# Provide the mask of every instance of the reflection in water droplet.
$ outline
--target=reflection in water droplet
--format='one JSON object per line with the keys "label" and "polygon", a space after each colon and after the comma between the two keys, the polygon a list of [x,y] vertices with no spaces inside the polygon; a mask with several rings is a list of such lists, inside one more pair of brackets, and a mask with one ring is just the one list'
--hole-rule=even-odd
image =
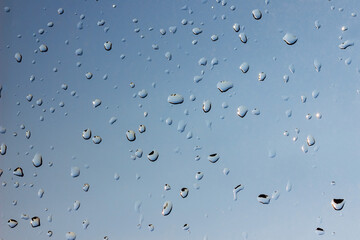
{"label": "reflection in water droplet", "polygon": [[13,172],[14,175],[16,176],[23,177],[24,176],[23,171],[23,169],[19,167],[17,167]]}
{"label": "reflection in water droplet", "polygon": [[148,157],[149,160],[153,162],[157,160],[159,156],[159,153],[155,150],[154,150],[150,152],[147,157]]}
{"label": "reflection in water droplet", "polygon": [[208,157],[208,160],[212,163],[216,163],[218,161],[220,157],[217,153],[212,153],[214,154],[210,154]]}
{"label": "reflection in water droplet", "polygon": [[308,135],[307,138],[307,145],[309,146],[313,146],[315,144],[315,140],[313,136],[312,135]]}
{"label": "reflection in water droplet", "polygon": [[264,194],[260,194],[257,198],[258,201],[263,204],[269,204],[270,202],[270,197],[268,195]]}
{"label": "reflection in water droplet", "polygon": [[237,111],[237,115],[242,118],[244,118],[246,115],[248,111],[247,107],[242,105],[238,107]]}
{"label": "reflection in water droplet", "polygon": [[33,228],[40,226],[40,218],[36,216],[34,217],[32,217],[30,223]]}
{"label": "reflection in water droplet", "polygon": [[82,137],[86,140],[90,139],[91,137],[91,131],[88,127],[88,129],[85,129],[82,134]]}
{"label": "reflection in water droplet", "polygon": [[93,143],[96,144],[100,144],[102,140],[103,139],[99,136],[94,136],[92,139]]}
{"label": "reflection in water droplet", "polygon": [[134,141],[136,139],[135,132],[132,130],[128,130],[126,133],[126,138],[130,141]]}
{"label": "reflection in water droplet", "polygon": [[249,64],[247,62],[243,62],[240,66],[240,68],[239,66],[240,70],[244,73],[247,73],[249,69]]}
{"label": "reflection in water droplet", "polygon": [[184,99],[184,97],[182,95],[178,94],[172,94],[168,96],[168,102],[172,104],[179,104],[183,103]]}
{"label": "reflection in water droplet", "polygon": [[247,37],[245,33],[241,33],[240,32],[239,37],[242,43],[246,43],[247,41]]}
{"label": "reflection in water droplet", "polygon": [[180,190],[180,194],[182,198],[186,198],[187,197],[189,192],[188,188],[183,188]]}
{"label": "reflection in water droplet", "polygon": [[17,226],[18,224],[18,222],[17,221],[13,219],[9,219],[8,222],[8,226],[11,228],[13,228]]}
{"label": "reflection in water droplet", "polygon": [[217,83],[217,87],[220,91],[221,92],[225,92],[232,88],[233,86],[233,84],[231,82],[227,81],[221,81]]}
{"label": "reflection in water droplet", "polygon": [[17,54],[16,52],[14,56],[16,60],[19,64],[22,60],[22,56],[18,51]]}
{"label": "reflection in water droplet", "polygon": [[78,167],[71,167],[71,169],[70,173],[71,177],[73,177],[74,178],[79,176],[80,174],[80,168]]}
{"label": "reflection in water droplet", "polygon": [[332,199],[332,200],[331,204],[334,209],[334,210],[339,211],[343,209],[345,203],[344,199]]}
{"label": "reflection in water droplet", "polygon": [[233,198],[235,202],[237,199],[237,195],[240,191],[244,189],[244,186],[241,184],[237,185],[233,190]]}
{"label": "reflection in water droplet", "polygon": [[262,18],[262,14],[260,10],[259,9],[255,9],[252,11],[252,15],[255,20],[260,20]]}
{"label": "reflection in water droplet", "polygon": [[166,201],[163,206],[162,213],[163,216],[166,216],[170,214],[172,210],[173,206],[173,205],[171,201]]}
{"label": "reflection in water droplet", "polygon": [[40,167],[42,164],[42,155],[40,153],[36,153],[34,156],[32,161],[34,166],[36,167]]}
{"label": "reflection in water droplet", "polygon": [[205,113],[208,113],[211,109],[211,102],[209,100],[205,100],[203,103],[203,104],[202,108]]}
{"label": "reflection in water droplet", "polygon": [[73,232],[68,232],[65,234],[66,240],[75,240],[76,238],[76,234]]}
{"label": "reflection in water droplet", "polygon": [[292,45],[296,43],[298,39],[296,36],[290,33],[286,33],[283,38],[283,39],[288,45]]}
{"label": "reflection in water droplet", "polygon": [[106,41],[104,44],[104,48],[106,51],[110,51],[112,48],[112,43],[110,41]]}

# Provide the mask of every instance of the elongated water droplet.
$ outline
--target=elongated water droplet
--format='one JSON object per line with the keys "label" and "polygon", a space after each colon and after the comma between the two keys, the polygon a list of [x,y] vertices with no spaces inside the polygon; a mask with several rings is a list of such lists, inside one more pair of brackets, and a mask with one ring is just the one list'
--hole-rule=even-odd
{"label": "elongated water droplet", "polygon": [[145,125],[141,125],[143,124],[139,125],[139,129],[138,129],[140,133],[144,133],[146,130],[146,129]]}
{"label": "elongated water droplet", "polygon": [[7,150],[7,145],[3,143],[0,145],[0,153],[1,155],[5,155]]}
{"label": "elongated water droplet", "polygon": [[90,223],[87,219],[85,221],[84,219],[82,223],[83,229],[87,229]]}
{"label": "elongated water droplet", "polygon": [[40,153],[36,153],[33,158],[32,162],[35,167],[40,167],[42,164],[42,155]]}
{"label": "elongated water droplet", "polygon": [[290,33],[286,33],[283,38],[283,39],[288,45],[292,45],[296,43],[298,39],[297,38],[296,36]]}
{"label": "elongated water droplet", "polygon": [[235,32],[239,32],[240,28],[240,25],[236,23],[234,23],[233,28]]}
{"label": "elongated water droplet", "polygon": [[88,129],[85,129],[82,134],[82,137],[86,140],[90,139],[91,137],[91,131],[88,127]]}
{"label": "elongated water droplet", "polygon": [[247,41],[247,37],[245,33],[241,33],[240,32],[239,37],[242,43],[246,43]]}
{"label": "elongated water droplet", "polygon": [[244,186],[241,184],[237,185],[233,190],[233,198],[235,202],[237,199],[237,195],[240,191],[244,189]]}
{"label": "elongated water droplet", "polygon": [[239,68],[243,73],[247,73],[249,69],[249,64],[247,62],[243,62],[239,67]]}
{"label": "elongated water droplet", "polygon": [[102,101],[100,99],[96,99],[92,101],[92,104],[94,108],[95,108],[101,105]]}
{"label": "elongated water droplet", "polygon": [[291,182],[288,181],[285,189],[286,189],[287,192],[290,192],[292,190],[292,186]]}
{"label": "elongated water droplet", "polygon": [[75,211],[79,209],[80,207],[80,201],[76,200],[73,205],[73,207]]}
{"label": "elongated water droplet", "polygon": [[208,157],[208,160],[212,163],[216,163],[219,159],[220,158],[219,154],[215,153],[212,154],[211,153]]}
{"label": "elongated water droplet", "polygon": [[316,71],[319,72],[320,72],[322,66],[320,62],[316,59],[314,61],[314,66]]}
{"label": "elongated water droplet", "polygon": [[204,174],[201,172],[197,172],[195,176],[196,181],[197,180],[201,180],[203,178]]}
{"label": "elongated water droplet", "polygon": [[217,88],[218,88],[220,92],[225,92],[232,88],[233,86],[233,84],[231,82],[227,81],[221,81],[217,83]]}
{"label": "elongated water droplet", "polygon": [[163,204],[162,215],[165,216],[166,216],[170,214],[172,210],[173,206],[172,202],[171,201],[167,201]]}
{"label": "elongated water droplet", "polygon": [[318,227],[317,229],[316,227],[315,233],[318,235],[323,235],[325,232],[322,228]]}
{"label": "elongated water droplet", "polygon": [[44,190],[43,189],[39,189],[38,192],[38,197],[41,198],[42,198],[44,194]]}
{"label": "elongated water droplet", "polygon": [[211,109],[211,102],[209,100],[205,100],[203,103],[203,104],[202,108],[205,113],[208,113]]}
{"label": "elongated water droplet", "polygon": [[135,152],[135,156],[139,158],[141,158],[143,154],[143,150],[141,149],[137,149]]}
{"label": "elongated water droplet", "polygon": [[258,80],[260,81],[264,81],[266,77],[266,74],[264,72],[260,72],[258,75]]}
{"label": "elongated water droplet", "polygon": [[339,47],[341,49],[347,49],[349,47],[354,45],[354,42],[350,40],[346,40],[346,41],[340,44]]}
{"label": "elongated water droplet", "polygon": [[334,210],[339,211],[343,209],[345,203],[344,199],[332,199],[331,204],[334,209]]}
{"label": "elongated water droplet", "polygon": [[168,100],[169,103],[174,104],[179,104],[183,103],[184,99],[184,97],[182,95],[178,94],[173,94],[169,95],[167,100]]}
{"label": "elongated water droplet", "polygon": [[133,141],[136,140],[136,136],[134,131],[132,130],[128,130],[126,133],[126,137],[129,141]]}
{"label": "elongated water droplet", "polygon": [[275,200],[277,200],[278,199],[280,195],[279,191],[275,190],[272,194],[271,198]]}
{"label": "elongated water droplet", "polygon": [[315,144],[315,140],[313,136],[309,135],[307,137],[307,145],[309,146],[313,146]]}
{"label": "elongated water droplet", "polygon": [[203,32],[202,31],[201,29],[196,27],[197,28],[193,28],[192,30],[193,34],[197,35]]}

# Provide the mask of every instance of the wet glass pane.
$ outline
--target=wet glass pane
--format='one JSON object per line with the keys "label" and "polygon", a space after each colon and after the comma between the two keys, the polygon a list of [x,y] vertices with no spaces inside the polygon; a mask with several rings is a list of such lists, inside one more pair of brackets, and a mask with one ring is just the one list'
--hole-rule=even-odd
{"label": "wet glass pane", "polygon": [[360,233],[358,219],[360,197],[359,190],[359,112],[360,96],[358,40],[360,36],[359,2],[354,0],[314,0],[290,1],[268,0],[153,0],[10,1],[1,0],[0,14],[0,239],[63,239],[67,240],[84,239],[234,239],[245,240],[268,239],[357,239]]}

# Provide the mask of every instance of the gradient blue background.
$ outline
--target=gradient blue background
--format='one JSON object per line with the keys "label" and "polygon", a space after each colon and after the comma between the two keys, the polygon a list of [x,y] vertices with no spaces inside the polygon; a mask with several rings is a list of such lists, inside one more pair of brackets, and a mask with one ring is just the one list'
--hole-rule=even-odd
{"label": "gradient blue background", "polygon": [[[0,100],[0,125],[6,128],[6,134],[0,134],[0,141],[8,146],[7,154],[0,156],[0,167],[3,171],[0,181],[8,185],[0,187],[0,236],[2,240],[21,239],[48,239],[47,231],[53,231],[52,239],[65,239],[65,232],[74,231],[79,239],[148,239],[321,239],[355,239],[360,235],[359,134],[359,62],[358,45],[360,21],[352,13],[359,13],[360,3],[354,0],[335,1],[317,0],[287,1],[271,0],[267,6],[264,1],[228,1],[225,6],[213,0],[205,1],[126,0],[120,1],[19,1],[2,0],[0,4],[0,83],[3,87]],[[259,194],[271,194],[275,189],[281,193],[279,199],[262,206],[256,199]],[[103,138],[99,146],[84,140],[81,135],[86,128]],[[243,27],[249,41],[244,45],[231,27],[236,22]],[[333,210],[330,203],[333,197],[346,199],[345,207],[340,213]],[[41,218],[41,227],[32,228],[28,220],[19,219],[22,213]],[[215,85],[222,80],[232,81],[234,88],[221,94]],[[170,105],[166,98],[173,93],[183,94],[184,104]],[[301,150],[309,133],[317,142],[305,155]],[[296,44],[289,46],[281,39],[287,31],[299,37]],[[166,217],[161,215],[162,205],[167,199],[173,202],[173,211]],[[43,155],[43,165],[36,169],[31,161],[37,151]],[[245,118],[239,118],[235,112],[240,105],[248,106],[249,111]],[[145,156],[155,148],[160,154],[157,162],[150,162]],[[201,110],[203,99],[212,101],[212,110],[206,114]],[[136,131],[137,141],[128,142],[124,134],[130,129]],[[232,189],[240,183],[245,187],[234,202]],[[72,178],[69,171],[73,165],[82,169],[79,178]],[[206,157],[215,152],[220,153],[220,160],[212,165]],[[260,9],[264,17],[257,22],[251,15],[252,9]],[[337,46],[345,40],[352,40],[355,44],[343,51]],[[143,158],[132,160],[131,156],[138,147],[144,150]],[[19,178],[11,173],[17,167],[23,167],[25,177]],[[251,67],[245,75],[238,68],[245,60]],[[179,193],[182,187],[190,188],[189,197],[182,199]],[[67,211],[76,199],[81,202],[80,210]],[[145,88],[149,94],[145,99],[132,96]],[[6,225],[11,217],[20,223],[13,230]],[[44,43],[50,48],[47,53],[33,52]],[[187,123],[184,133],[176,131],[180,120]],[[204,74],[202,82],[194,83],[193,77],[199,75],[203,69]],[[17,63],[13,56],[17,51],[23,55],[22,63]],[[96,97],[103,101],[99,107],[93,109],[92,102]],[[103,43],[112,41],[112,51],[104,51]],[[314,58],[323,64],[320,72],[315,71]],[[137,132],[139,124],[145,124],[147,131],[141,135]],[[314,232],[318,226],[325,230],[325,236],[319,236]],[[259,71],[267,74],[264,82],[257,81]],[[204,31],[196,37],[191,31],[197,26]],[[87,230],[81,228],[84,218],[91,222]],[[198,182],[194,175],[200,170],[205,177]],[[199,66],[198,62],[204,56],[208,62],[207,66]],[[41,187],[46,192],[41,200],[36,194]],[[212,70],[210,62],[215,56],[219,62]],[[90,183],[89,193],[81,190],[84,183]],[[250,114],[253,108],[260,108],[260,116]],[[140,213],[134,210],[135,202],[141,202]],[[83,56],[74,55],[77,48],[83,48]],[[315,89],[321,93],[315,100],[311,95]],[[164,56],[169,50],[173,59],[169,62]],[[25,139],[25,130],[31,130],[31,139]],[[284,189],[289,181],[293,186],[289,193]],[[178,27],[175,35],[168,30],[171,26]],[[84,78],[87,72],[93,72],[92,80]],[[29,94],[35,96],[30,103],[24,98]],[[215,33],[220,39],[214,42],[209,38]],[[108,122],[112,116],[118,119],[112,126]],[[169,117],[174,121],[169,127],[164,121]],[[163,188],[166,183],[173,188],[166,193]],[[185,223],[189,224],[190,232],[181,229]],[[147,224],[154,224],[154,232],[148,231]],[[188,99],[191,93],[197,97],[194,103]],[[343,63],[348,57],[353,61],[349,66]],[[322,28],[316,29],[314,23],[318,19]],[[289,74],[289,82],[285,84],[282,77]],[[314,116],[318,111],[324,116],[319,120]],[[224,168],[230,168],[229,176],[222,173]],[[96,25],[102,18],[106,22],[104,26]],[[295,74],[288,71],[291,64],[295,67]],[[42,107],[35,104],[40,97],[43,101]],[[81,30],[76,27],[80,20],[84,24]],[[290,108],[293,116],[287,117],[285,113]],[[190,130],[194,136],[190,139],[185,138]],[[65,91],[60,87],[64,83],[70,87]],[[58,7],[64,9],[62,16],[57,13]],[[300,101],[302,95],[307,97],[306,104]],[[164,35],[159,34],[161,27],[168,32]],[[136,88],[129,88],[129,82],[135,82]],[[269,158],[269,152],[277,152],[274,158]],[[310,121],[304,117],[309,113],[313,115]],[[182,25],[182,19],[194,22]],[[154,50],[151,44],[157,44],[160,50]],[[115,172],[121,177],[117,182],[114,178]],[[30,75],[35,75],[35,81],[29,82]],[[222,108],[223,101],[230,106],[226,109]],[[10,12],[4,12],[5,5],[11,8]],[[55,27],[46,27],[51,20]],[[13,186],[15,182],[21,183],[17,189]],[[229,10],[232,5],[237,6],[235,11]],[[43,27],[45,34],[37,33]],[[53,222],[46,221],[50,214]],[[289,137],[282,135],[287,129]],[[202,157],[195,162],[196,154]],[[347,31],[340,31],[345,24]],[[79,20],[82,13],[86,19]]]}

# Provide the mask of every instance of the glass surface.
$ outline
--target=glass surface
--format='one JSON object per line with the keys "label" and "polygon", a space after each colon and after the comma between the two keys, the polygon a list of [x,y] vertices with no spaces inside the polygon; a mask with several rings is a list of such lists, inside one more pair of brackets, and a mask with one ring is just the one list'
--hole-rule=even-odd
{"label": "glass surface", "polygon": [[0,5],[0,184],[0,239],[66,239],[234,239],[245,240],[268,239],[356,239],[359,235],[359,169],[360,95],[358,40],[360,36],[359,0],[304,0],[292,1],[270,0],[201,0],[43,1],[21,1],[1,0]]}

